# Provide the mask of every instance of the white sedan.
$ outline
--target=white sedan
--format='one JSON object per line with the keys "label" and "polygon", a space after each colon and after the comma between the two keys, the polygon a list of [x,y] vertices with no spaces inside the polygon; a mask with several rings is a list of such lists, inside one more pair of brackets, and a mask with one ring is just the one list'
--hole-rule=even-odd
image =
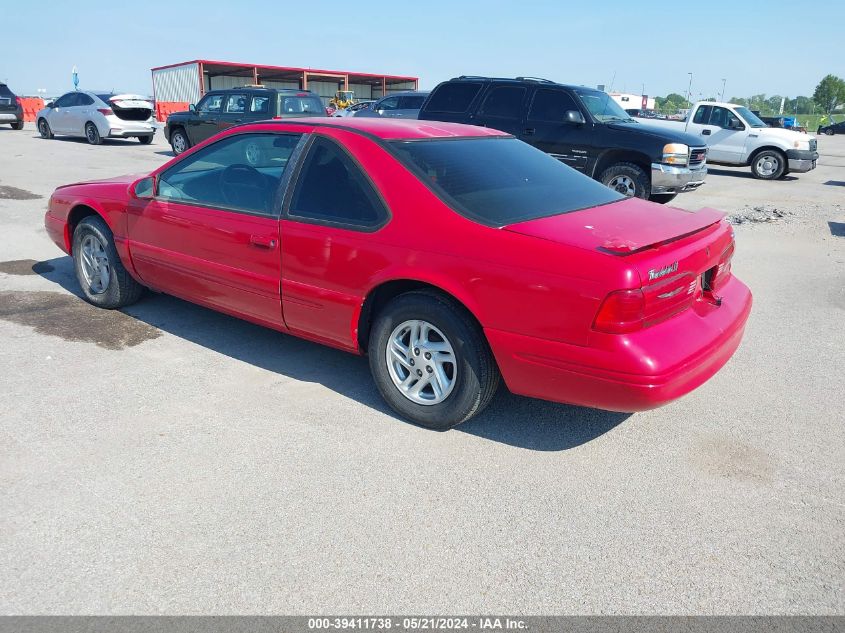
{"label": "white sedan", "polygon": [[55,135],[66,135],[86,138],[90,144],[97,145],[101,143],[103,138],[137,138],[143,144],[151,144],[155,131],[154,107],[150,101],[138,95],[73,91],[63,95],[38,112],[36,119],[37,128],[42,138],[51,138]]}

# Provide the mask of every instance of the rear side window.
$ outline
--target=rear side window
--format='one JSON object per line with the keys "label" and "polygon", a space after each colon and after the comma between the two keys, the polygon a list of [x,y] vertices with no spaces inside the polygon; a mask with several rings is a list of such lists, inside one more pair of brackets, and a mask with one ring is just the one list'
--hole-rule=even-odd
{"label": "rear side window", "polygon": [[387,211],[369,181],[350,157],[333,141],[318,137],[311,147],[301,170],[292,198],[288,215],[295,219],[307,219],[321,223],[337,224],[355,228],[373,229],[382,224],[387,217]]}
{"label": "rear side window", "polygon": [[325,110],[320,99],[312,96],[280,96],[280,112],[287,115],[306,114],[325,113]]}
{"label": "rear side window", "polygon": [[451,82],[442,84],[434,91],[430,98],[426,107],[427,111],[435,112],[454,113],[463,113],[468,110],[473,100],[480,91],[482,84],[475,82]]}
{"label": "rear side window", "polygon": [[246,109],[246,105],[248,98],[246,94],[229,94],[225,103],[225,113],[233,113],[237,114],[244,113]]}
{"label": "rear side window", "polygon": [[528,118],[535,121],[557,122],[560,123],[565,120],[565,113],[568,111],[580,111],[572,96],[567,92],[560,90],[538,89],[536,92],[531,105]]}
{"label": "rear side window", "polygon": [[13,94],[6,84],[0,84],[0,95],[7,97],[11,96],[15,96]]}
{"label": "rear side window", "polygon": [[525,87],[521,86],[499,86],[493,88],[487,95],[482,105],[480,112],[485,115],[492,116],[515,119],[521,118],[522,114],[522,104],[527,91]]}
{"label": "rear side window", "polygon": [[81,93],[77,94],[77,101],[76,105],[83,106],[91,105],[95,102],[89,95]]}
{"label": "rear side window", "polygon": [[250,108],[250,112],[255,113],[269,113],[269,96],[253,96]]}
{"label": "rear side window", "polygon": [[512,137],[496,137],[422,141],[398,141],[391,143],[402,161],[447,204],[460,214],[484,225],[499,227],[518,222],[567,213],[624,199],[622,195],[527,144]]}

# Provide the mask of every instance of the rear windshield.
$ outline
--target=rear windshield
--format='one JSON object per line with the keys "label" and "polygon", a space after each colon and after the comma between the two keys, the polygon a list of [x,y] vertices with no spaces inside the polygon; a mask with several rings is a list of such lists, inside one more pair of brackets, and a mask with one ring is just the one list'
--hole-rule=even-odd
{"label": "rear windshield", "polygon": [[493,137],[391,142],[401,161],[413,171],[458,213],[487,226],[499,227],[527,220],[567,213],[620,200],[623,196],[527,144],[512,137]]}
{"label": "rear windshield", "polygon": [[0,84],[0,95],[5,96],[12,96],[13,94],[6,84]]}
{"label": "rear windshield", "polygon": [[280,96],[281,102],[279,111],[283,114],[325,114],[325,110],[320,99],[312,96]]}

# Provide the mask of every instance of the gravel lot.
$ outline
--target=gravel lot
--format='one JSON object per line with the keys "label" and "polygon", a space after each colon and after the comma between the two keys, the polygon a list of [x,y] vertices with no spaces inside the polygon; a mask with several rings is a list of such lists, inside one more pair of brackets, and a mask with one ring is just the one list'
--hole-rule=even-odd
{"label": "gravel lot", "polygon": [[101,312],[78,299],[70,261],[49,241],[41,224],[47,197],[57,184],[152,169],[171,157],[160,134],[151,146],[117,140],[96,148],[77,140],[40,141],[29,124],[23,133],[0,127],[0,508],[0,612],[7,614],[458,613],[845,614],[845,406],[845,137],[821,137],[818,169],[777,182],[755,181],[747,169],[713,168],[704,188],[675,200],[683,208],[715,207],[740,216],[734,270],[756,294],[746,338],[731,363],[698,391],[658,411],[625,415],[527,400],[501,391],[487,413],[447,434],[421,430],[394,417],[377,396],[365,360],[251,325],[165,296],[151,295],[124,312]]}

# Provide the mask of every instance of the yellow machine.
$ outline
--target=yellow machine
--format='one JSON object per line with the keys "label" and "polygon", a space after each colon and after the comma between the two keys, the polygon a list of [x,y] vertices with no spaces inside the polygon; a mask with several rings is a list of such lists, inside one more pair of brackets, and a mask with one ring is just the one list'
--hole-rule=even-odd
{"label": "yellow machine", "polygon": [[336,109],[344,109],[356,103],[357,103],[353,91],[346,91],[338,90],[329,103]]}

